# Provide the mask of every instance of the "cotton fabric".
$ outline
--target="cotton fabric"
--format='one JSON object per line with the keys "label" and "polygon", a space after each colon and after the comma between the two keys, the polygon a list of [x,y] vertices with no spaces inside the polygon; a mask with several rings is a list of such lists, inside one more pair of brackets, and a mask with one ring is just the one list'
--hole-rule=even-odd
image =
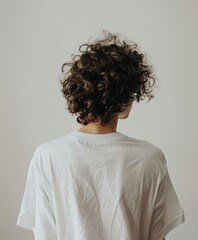
{"label": "cotton fabric", "polygon": [[171,181],[167,167],[167,162],[163,152],[160,148],[146,141],[130,137],[118,132],[103,134],[91,134],[78,131],[74,131],[68,134],[41,144],[35,150],[30,162],[25,189],[17,222],[17,226],[32,230],[36,240],[162,240],[172,230],[185,221],[184,212],[179,201]]}

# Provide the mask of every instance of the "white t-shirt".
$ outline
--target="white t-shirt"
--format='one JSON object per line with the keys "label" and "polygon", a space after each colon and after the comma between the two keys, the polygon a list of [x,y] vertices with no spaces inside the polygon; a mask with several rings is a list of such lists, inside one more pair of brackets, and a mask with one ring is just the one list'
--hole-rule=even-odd
{"label": "white t-shirt", "polygon": [[21,227],[30,229],[34,232],[36,240],[162,240],[171,230],[185,221],[184,213],[171,182],[167,168],[167,163],[164,155],[161,149],[154,145],[146,141],[129,137],[119,132],[104,134],[91,134],[78,131],[74,131],[68,134],[41,144],[36,149],[31,160],[28,173],[27,180],[20,211],[16,224]]}

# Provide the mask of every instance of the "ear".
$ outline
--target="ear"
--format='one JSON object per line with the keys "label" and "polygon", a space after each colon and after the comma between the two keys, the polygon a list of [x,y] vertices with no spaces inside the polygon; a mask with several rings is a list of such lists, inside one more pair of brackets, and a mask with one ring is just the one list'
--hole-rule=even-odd
{"label": "ear", "polygon": [[124,111],[120,112],[118,116],[118,119],[124,119],[128,118],[130,112],[132,107],[132,102],[130,105],[126,107],[126,106],[123,107]]}

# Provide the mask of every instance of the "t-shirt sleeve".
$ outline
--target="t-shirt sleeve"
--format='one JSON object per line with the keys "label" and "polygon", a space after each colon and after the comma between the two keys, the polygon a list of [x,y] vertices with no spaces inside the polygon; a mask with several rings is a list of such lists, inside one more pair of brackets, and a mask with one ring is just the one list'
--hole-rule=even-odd
{"label": "t-shirt sleeve", "polygon": [[35,240],[57,240],[56,231],[56,224],[55,219],[49,199],[46,191],[47,185],[46,187],[45,182],[40,173],[37,166],[37,163],[40,157],[40,153],[39,149],[36,149],[30,162],[25,189],[21,205],[20,211],[18,216],[16,225],[23,228],[28,229],[33,231],[35,236]]}
{"label": "t-shirt sleeve", "polygon": [[185,221],[185,218],[184,213],[173,186],[168,172],[167,167],[166,168],[166,173],[161,183],[158,188],[153,211],[150,229],[149,240],[160,240],[164,239],[167,234],[176,227],[181,224]]}

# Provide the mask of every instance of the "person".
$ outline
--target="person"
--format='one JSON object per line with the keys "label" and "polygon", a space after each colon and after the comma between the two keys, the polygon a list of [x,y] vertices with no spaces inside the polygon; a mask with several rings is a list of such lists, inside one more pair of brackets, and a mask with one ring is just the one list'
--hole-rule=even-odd
{"label": "person", "polygon": [[79,49],[80,54],[73,55],[72,61],[62,64],[62,75],[60,79],[62,95],[67,101],[67,108],[70,113],[77,116],[76,121],[82,125],[79,129],[57,138],[40,144],[35,150],[30,163],[26,184],[20,211],[17,221],[18,226],[32,230],[37,240],[151,240],[163,240],[170,231],[185,221],[184,212],[171,181],[168,170],[165,155],[159,147],[147,141],[132,137],[117,131],[118,119],[128,119],[134,101],[138,102],[146,98],[150,100],[154,97],[152,93],[156,78],[151,65],[146,58],[144,54],[140,52],[136,43],[124,40],[117,34],[104,31],[104,37],[91,43],[82,44]]}

